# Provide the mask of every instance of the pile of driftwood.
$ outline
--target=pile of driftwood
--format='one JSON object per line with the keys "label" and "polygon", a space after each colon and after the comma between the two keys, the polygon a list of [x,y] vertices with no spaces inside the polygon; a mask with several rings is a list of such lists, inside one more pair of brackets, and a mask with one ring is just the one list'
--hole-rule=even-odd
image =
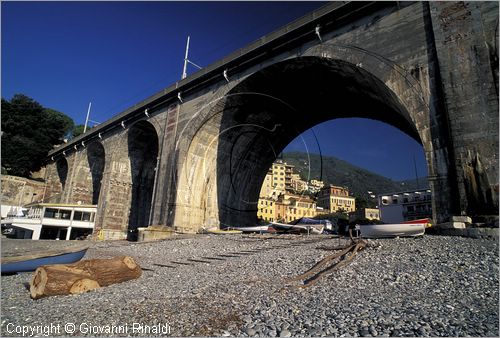
{"label": "pile of driftwood", "polygon": [[61,264],[40,266],[36,270],[30,282],[30,292],[31,298],[36,299],[48,296],[59,295],[78,294],[113,284],[135,279],[142,275],[142,268],[130,257],[124,256],[108,259],[99,259],[85,260],[70,264]]}
{"label": "pile of driftwood", "polygon": [[332,247],[321,247],[321,249],[328,250],[339,251],[334,254],[327,256],[317,263],[310,269],[302,274],[286,280],[286,283],[290,283],[299,281],[303,281],[303,284],[299,285],[298,287],[304,288],[312,285],[318,281],[321,277],[345,266],[350,263],[358,252],[365,249],[367,245],[367,242],[363,240],[354,240],[351,236],[351,242],[347,245]]}

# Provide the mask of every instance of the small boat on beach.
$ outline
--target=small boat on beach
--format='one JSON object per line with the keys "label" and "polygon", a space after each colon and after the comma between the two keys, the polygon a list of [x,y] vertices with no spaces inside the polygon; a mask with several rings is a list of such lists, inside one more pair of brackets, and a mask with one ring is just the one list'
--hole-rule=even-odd
{"label": "small boat on beach", "polygon": [[300,233],[321,234],[325,228],[332,228],[331,222],[327,220],[317,220],[303,217],[292,222],[288,224],[285,224],[277,222],[273,222],[269,223],[275,228],[277,232]]}
{"label": "small boat on beach", "polygon": [[234,230],[238,230],[243,232],[244,233],[264,233],[275,232],[275,230],[272,226],[266,225],[262,226],[258,226],[240,227],[232,227],[227,229]]}
{"label": "small boat on beach", "polygon": [[407,221],[401,222],[403,224],[424,224],[426,228],[432,226],[431,221],[429,218],[425,218],[423,219],[419,219]]}
{"label": "small boat on beach", "polygon": [[212,228],[204,229],[204,231],[202,232],[209,234],[241,234],[244,233],[240,230],[234,230],[229,228],[225,229],[221,229],[214,227]]}
{"label": "small boat on beach", "polygon": [[[33,271],[40,266],[44,265],[59,264],[67,264],[76,262],[82,259],[88,248],[88,246],[83,246],[79,245],[79,246],[68,247],[64,248],[49,250],[29,251],[21,253],[12,252],[10,255],[2,252],[1,263],[1,274]],[[25,240],[13,240],[17,242]]]}
{"label": "small boat on beach", "polygon": [[356,228],[359,229],[362,238],[379,238],[402,237],[412,237],[421,236],[425,233],[425,229],[427,222],[422,222],[420,223],[410,223],[388,224],[377,224],[357,225]]}

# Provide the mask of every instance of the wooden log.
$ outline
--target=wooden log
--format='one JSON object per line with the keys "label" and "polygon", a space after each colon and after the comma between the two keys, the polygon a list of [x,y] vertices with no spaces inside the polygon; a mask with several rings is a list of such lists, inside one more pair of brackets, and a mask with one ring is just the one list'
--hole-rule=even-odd
{"label": "wooden log", "polygon": [[76,263],[69,264],[46,265],[37,268],[30,282],[30,292],[31,298],[36,299],[48,296],[59,295],[76,294],[89,291],[97,288],[138,278],[142,275],[142,270],[138,264],[130,257],[126,256],[122,256],[109,259],[96,259],[80,261]]}
{"label": "wooden log", "polygon": [[340,252],[332,255],[327,256],[317,263],[310,269],[302,274],[292,278],[290,278],[285,282],[291,282],[300,280],[305,279],[313,275],[322,269],[323,267],[331,262],[337,258],[341,257],[348,253],[350,251],[355,247],[355,244],[350,245]]}
{"label": "wooden log", "polygon": [[302,287],[307,287],[312,285],[318,281],[320,277],[321,277],[333,271],[345,266],[350,263],[358,251],[362,250],[365,248],[366,244],[365,242],[358,242],[354,247],[350,255],[345,257],[341,260],[335,264],[331,266],[326,268],[310,278],[304,281],[304,283]]}

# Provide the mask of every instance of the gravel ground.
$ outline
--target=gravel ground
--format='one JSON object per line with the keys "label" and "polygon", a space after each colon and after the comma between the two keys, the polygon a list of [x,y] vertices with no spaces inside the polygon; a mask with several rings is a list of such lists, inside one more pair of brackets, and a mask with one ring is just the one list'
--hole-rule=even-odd
{"label": "gravel ground", "polygon": [[437,236],[425,236],[419,239],[390,239],[370,241],[370,247],[359,253],[350,264],[321,278],[318,282],[307,288],[300,287],[301,282],[285,283],[286,279],[301,274],[322,258],[333,253],[320,247],[340,245],[344,239],[316,236],[276,236],[271,239],[261,236],[221,235],[198,235],[150,243],[94,242],[84,258],[105,258],[120,255],[132,255],[145,270],[139,279],[103,288],[82,295],[49,297],[34,301],[30,299],[26,285],[33,274],[27,273],[1,277],[1,336],[22,336],[21,330],[34,330],[34,335],[121,336],[160,336],[266,336],[270,337],[309,336],[499,336],[499,321],[498,242],[492,240]]}

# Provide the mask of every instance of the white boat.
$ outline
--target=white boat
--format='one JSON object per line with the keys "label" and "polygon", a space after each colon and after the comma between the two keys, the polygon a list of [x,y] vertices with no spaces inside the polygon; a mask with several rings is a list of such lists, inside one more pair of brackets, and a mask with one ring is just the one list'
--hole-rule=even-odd
{"label": "white boat", "polygon": [[231,229],[231,228],[220,229],[217,227],[210,227],[212,228],[207,228],[203,229],[202,233],[213,234],[242,234],[242,231],[240,230]]}
{"label": "white boat", "polygon": [[239,227],[232,227],[228,229],[234,230],[238,230],[243,232],[244,233],[253,233],[251,232],[262,233],[273,232],[274,230],[271,226],[267,225],[263,225],[265,226],[259,226]]}
{"label": "white boat", "polygon": [[275,230],[279,232],[296,232],[300,233],[321,234],[324,229],[327,222],[331,225],[330,221],[322,220],[317,220],[305,218],[301,218],[290,223],[292,224],[287,224],[276,222],[269,222]]}
{"label": "white boat", "polygon": [[356,228],[360,230],[361,237],[366,238],[375,238],[400,237],[409,237],[422,236],[425,231],[426,223],[402,223],[398,224],[376,224],[360,225],[356,225]]}

